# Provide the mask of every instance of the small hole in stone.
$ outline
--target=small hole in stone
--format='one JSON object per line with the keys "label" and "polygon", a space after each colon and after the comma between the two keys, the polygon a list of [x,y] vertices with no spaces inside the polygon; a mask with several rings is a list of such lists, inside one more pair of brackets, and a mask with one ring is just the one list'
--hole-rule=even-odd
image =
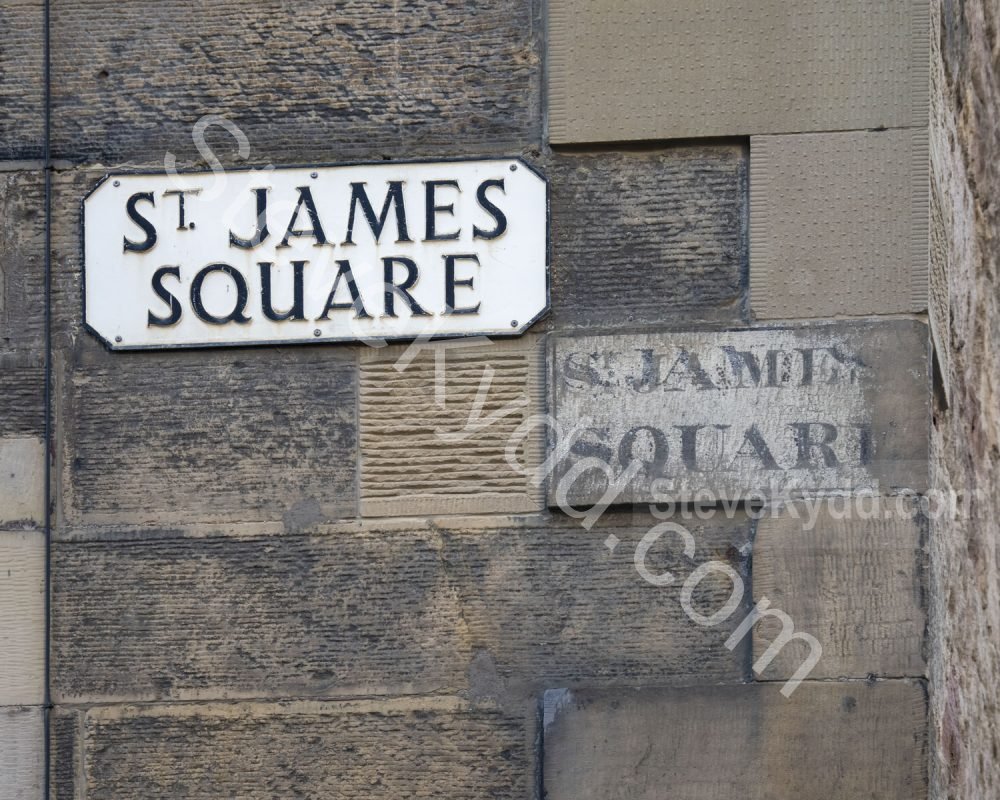
{"label": "small hole in stone", "polygon": [[109,78],[109,72],[106,70],[100,70],[97,75],[98,79],[105,80]]}

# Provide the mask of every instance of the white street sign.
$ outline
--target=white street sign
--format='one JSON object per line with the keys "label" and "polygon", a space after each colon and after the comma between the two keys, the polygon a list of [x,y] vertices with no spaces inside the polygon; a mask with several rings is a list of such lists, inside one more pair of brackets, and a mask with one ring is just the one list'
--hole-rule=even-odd
{"label": "white street sign", "polygon": [[107,176],[84,200],[85,324],[112,349],[169,348],[458,336],[521,334],[548,309],[548,199],[545,178],[519,159],[422,163],[397,163],[180,174],[123,174]]}

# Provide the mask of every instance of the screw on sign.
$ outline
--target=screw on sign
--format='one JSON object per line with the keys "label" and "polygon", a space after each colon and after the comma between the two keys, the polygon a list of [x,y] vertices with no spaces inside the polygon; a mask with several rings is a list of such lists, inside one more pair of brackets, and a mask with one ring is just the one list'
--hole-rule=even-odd
{"label": "screw on sign", "polygon": [[457,161],[432,163],[384,164],[226,173],[221,190],[213,174],[123,175],[102,182],[84,201],[85,318],[88,328],[114,349],[157,348],[414,338],[418,336],[515,335],[522,333],[548,310],[548,198],[546,180],[534,170],[508,161]]}

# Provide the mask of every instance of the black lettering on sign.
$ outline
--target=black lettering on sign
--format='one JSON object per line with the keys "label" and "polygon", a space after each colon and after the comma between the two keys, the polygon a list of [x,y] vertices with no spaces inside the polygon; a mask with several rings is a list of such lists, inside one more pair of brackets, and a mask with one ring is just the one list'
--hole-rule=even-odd
{"label": "black lettering on sign", "polygon": [[[217,263],[209,265],[198,272],[192,283],[190,293],[192,307],[195,313],[201,320],[214,325],[222,325],[232,322],[244,325],[252,320],[244,314],[249,295],[247,283],[245,279],[238,269],[228,264]],[[221,317],[209,313],[204,306],[202,294],[204,281],[210,275],[218,271],[228,276],[236,286],[236,301],[233,310],[226,315]]]}
{"label": "black lettering on sign", "polygon": [[155,201],[153,192],[142,192],[131,195],[126,203],[126,212],[128,216],[145,234],[145,238],[141,241],[133,241],[124,236],[123,241],[123,252],[146,252],[153,248],[157,240],[157,233],[152,223],[140,214],[136,207],[138,201],[144,201],[155,207]]}
{"label": "black lettering on sign", "polygon": [[169,314],[165,317],[159,317],[148,311],[147,326],[164,327],[175,325],[182,317],[182,307],[180,302],[163,284],[163,278],[169,275],[180,280],[180,268],[176,266],[165,266],[156,270],[152,278],[152,287],[156,295],[169,306]]}

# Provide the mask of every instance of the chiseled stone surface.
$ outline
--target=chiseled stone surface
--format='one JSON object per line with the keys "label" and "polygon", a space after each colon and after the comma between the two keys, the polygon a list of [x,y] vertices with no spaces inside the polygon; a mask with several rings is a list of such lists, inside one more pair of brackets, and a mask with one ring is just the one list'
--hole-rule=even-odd
{"label": "chiseled stone surface", "polygon": [[[698,545],[697,562],[689,562],[669,536],[648,552],[647,569],[657,574],[669,569],[678,575],[674,586],[654,587],[639,577],[633,562],[637,543],[659,521],[645,515],[609,514],[589,532],[572,519],[516,519],[499,528],[487,517],[465,521],[440,518],[423,527],[344,529],[306,536],[210,537],[151,537],[56,543],[53,555],[53,691],[58,703],[91,701],[434,693],[447,692],[491,697],[522,696],[555,685],[742,680],[749,659],[749,638],[732,652],[723,643],[742,615],[711,629],[696,625],[681,611],[678,586],[700,560],[720,560],[745,573],[751,525],[745,516],[689,525]],[[732,589],[727,576],[709,575],[694,594],[695,608],[710,614],[725,603]]]}
{"label": "chiseled stone surface", "polygon": [[4,108],[0,121],[0,160],[41,159],[44,147],[44,49],[43,45],[44,0],[7,0],[0,11],[0,107]]}
{"label": "chiseled stone surface", "polygon": [[927,5],[917,0],[889,0],[875,4],[862,0],[797,0],[792,14],[783,0],[630,0],[552,0],[549,7],[550,50],[547,68],[551,141],[559,143],[635,140],[917,126],[926,123],[927,85]]}
{"label": "chiseled stone surface", "polygon": [[308,506],[322,519],[356,514],[355,477],[356,431],[356,366],[352,349],[316,347],[291,350],[277,348],[126,354],[109,353],[90,336],[82,337],[65,375],[62,399],[63,509],[67,523],[153,522],[166,525],[184,521],[278,521]]}
{"label": "chiseled stone surface", "polygon": [[932,238],[935,281],[930,305],[942,380],[937,397],[932,443],[932,485],[948,509],[931,524],[931,698],[934,765],[933,798],[996,797],[1000,792],[1000,728],[997,711],[997,676],[1000,672],[1000,533],[1000,358],[1000,294],[997,283],[1000,175],[1000,76],[996,56],[997,3],[981,0],[933,1],[932,44],[931,170],[937,227]]}
{"label": "chiseled stone surface", "polygon": [[879,315],[920,312],[927,308],[928,267],[927,250],[928,235],[927,129],[865,131],[751,137],[750,306],[755,319],[781,319]]}
{"label": "chiseled stone surface", "polygon": [[[540,141],[541,44],[539,7],[530,0],[470,4],[464,0],[432,0],[421,3],[330,1],[290,5],[272,0],[228,0],[208,5],[192,0],[172,3],[76,0],[52,5],[53,155],[79,162],[162,164],[166,153],[173,153],[181,164],[201,163],[192,129],[207,114],[234,122],[249,140],[249,164],[334,162],[363,157],[437,155],[461,142],[462,152],[517,152]],[[237,139],[217,125],[206,136],[208,145],[225,164],[239,163]]]}
{"label": "chiseled stone surface", "polygon": [[841,800],[876,797],[882,800],[920,800],[926,796],[925,688],[917,682],[890,681],[874,683],[803,683],[788,700],[771,684],[703,688],[552,692],[547,696],[544,732],[544,791],[548,800],[602,800],[609,797],[655,800],[666,797],[702,800],[737,797],[753,800],[797,800],[806,797]]}
{"label": "chiseled stone surface", "polygon": [[[809,677],[822,678],[924,676],[923,641],[926,623],[925,596],[926,558],[924,536],[926,521],[917,518],[915,504],[896,498],[840,499],[819,503],[799,502],[776,517],[768,516],[758,523],[754,544],[752,573],[754,602],[765,600],[791,617],[796,631],[807,631],[821,643],[823,655]],[[804,643],[794,641],[786,644],[761,677],[771,680],[791,678],[809,653]],[[754,658],[760,658],[781,633],[782,625],[775,617],[765,617],[754,629]],[[812,513],[816,513],[814,527],[807,523]]]}
{"label": "chiseled stone surface", "polygon": [[[0,351],[41,351],[44,341],[45,298],[44,283],[44,181],[42,171],[0,172]],[[0,76],[3,76],[2,62],[5,50],[0,45]],[[4,103],[5,117],[13,111]],[[10,34],[0,28],[0,37]],[[0,20],[9,11],[0,11]],[[6,137],[0,137],[0,141],[7,142]],[[5,83],[0,77],[0,88]]]}
{"label": "chiseled stone surface", "polygon": [[[181,797],[193,800],[214,800],[218,798],[331,797],[365,800],[411,797],[456,798],[485,797],[520,800],[531,792],[530,745],[524,719],[487,706],[473,707],[451,701],[426,699],[380,703],[295,703],[94,708],[86,712],[83,727],[84,772],[82,782],[87,800],[133,797]],[[59,786],[65,796],[72,796],[70,787]]]}
{"label": "chiseled stone surface", "polygon": [[[555,445],[562,460],[549,489],[549,505],[597,502],[605,495],[611,475],[620,489],[619,502],[691,497],[701,490],[715,497],[778,496],[792,492],[872,489],[885,492],[926,489],[928,405],[926,325],[914,320],[736,331],[555,338],[553,390],[556,416],[562,429]],[[567,454],[564,445],[577,433]]]}
{"label": "chiseled stone surface", "polygon": [[0,397],[4,398],[0,415],[4,436],[14,438],[41,438],[44,434],[44,396],[45,378],[44,357],[42,352],[0,352]]}
{"label": "chiseled stone surface", "polygon": [[559,330],[586,329],[594,330],[657,325],[681,326],[699,322],[738,324],[744,320],[746,287],[747,155],[745,147],[735,145],[686,145],[616,152],[556,153],[541,165],[549,177],[552,209],[552,325]]}
{"label": "chiseled stone surface", "polygon": [[[530,418],[544,413],[544,364],[543,341],[535,335],[516,340],[492,341],[480,336],[467,345],[461,341],[360,349],[359,429],[361,515],[377,517],[448,513],[525,512],[542,509],[544,490],[531,480],[544,456],[545,425],[526,426]],[[516,470],[508,460],[508,448],[519,466]]]}
{"label": "chiseled stone surface", "polygon": [[42,709],[38,707],[0,707],[0,794],[0,800],[34,800],[44,796],[43,779],[43,728]]}

